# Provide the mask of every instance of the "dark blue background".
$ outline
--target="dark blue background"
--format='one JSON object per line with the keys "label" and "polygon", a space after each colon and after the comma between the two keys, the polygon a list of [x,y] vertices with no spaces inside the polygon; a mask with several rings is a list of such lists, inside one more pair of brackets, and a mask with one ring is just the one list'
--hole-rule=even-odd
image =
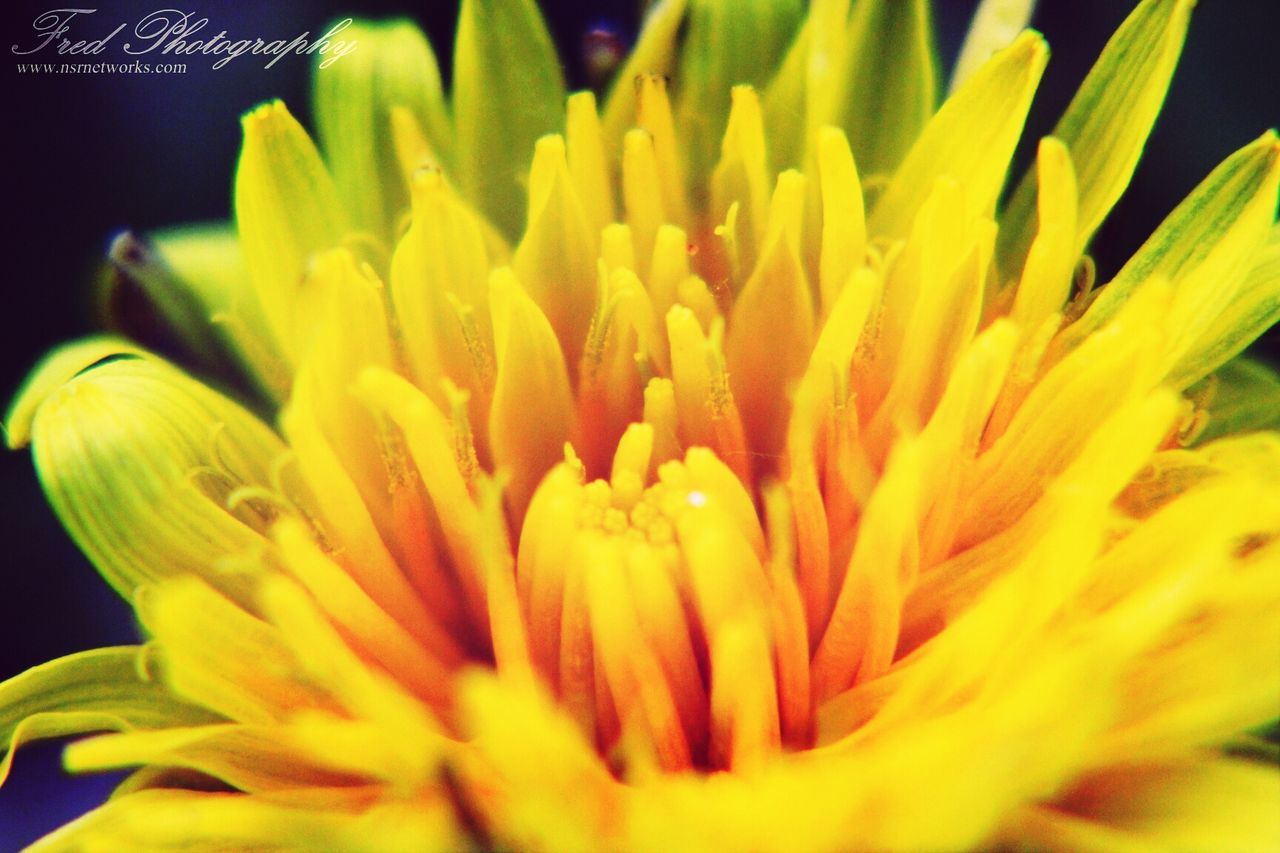
{"label": "dark blue background", "polygon": [[[111,234],[124,226],[146,229],[187,221],[225,219],[229,214],[232,171],[239,144],[239,113],[265,99],[281,95],[305,121],[309,112],[306,59],[287,56],[268,71],[258,57],[244,56],[215,72],[202,57],[189,58],[187,74],[162,76],[97,75],[51,76],[18,75],[11,60],[0,72],[4,87],[3,246],[0,274],[0,402],[6,405],[24,374],[40,355],[59,342],[96,328],[88,282]],[[1168,103],[1129,191],[1093,244],[1103,281],[1191,188],[1222,158],[1280,120],[1280,100],[1273,53],[1280,22],[1280,5],[1267,0],[1217,0],[1200,4]],[[71,545],[44,502],[26,453],[0,453],[0,679],[64,653],[137,639],[130,614]],[[249,4],[139,0],[102,1],[96,14],[81,24],[89,38],[168,5],[198,12],[234,37],[291,37],[304,31],[319,33],[336,16],[407,14],[425,26],[446,67],[456,10],[454,1],[419,3],[274,0]],[[65,778],[59,767],[59,744],[23,749],[8,784],[0,792],[0,850],[15,849],[104,799],[117,777]],[[1028,140],[1047,133],[1129,4],[1109,0],[1043,0],[1035,22],[1054,50],[1029,126]],[[629,34],[640,2],[543,3],[569,64],[570,79],[582,80],[578,45],[585,28],[602,20]],[[940,47],[948,68],[975,1],[941,0],[935,3]],[[74,4],[49,2],[8,4],[0,13],[2,44],[30,43],[32,19],[48,8]],[[1033,148],[1027,143],[1019,156],[1025,162]],[[1275,332],[1264,345],[1275,353]]]}

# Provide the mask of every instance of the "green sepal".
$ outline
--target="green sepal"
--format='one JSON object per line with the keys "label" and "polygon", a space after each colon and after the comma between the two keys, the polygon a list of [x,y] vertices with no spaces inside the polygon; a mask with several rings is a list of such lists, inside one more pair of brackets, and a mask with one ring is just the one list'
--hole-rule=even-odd
{"label": "green sepal", "polygon": [[455,44],[452,102],[456,133],[456,166],[464,193],[511,241],[518,237],[526,221],[526,181],[536,139],[564,129],[566,92],[563,73],[550,35],[534,0],[463,0]]}
{"label": "green sepal", "polygon": [[179,699],[147,673],[145,647],[121,646],[79,652],[36,666],[0,684],[0,761],[0,786],[7,779],[17,747],[32,741],[102,731],[124,731],[194,725],[218,721],[217,715]]}
{"label": "green sepal", "polygon": [[392,133],[391,111],[395,106],[409,109],[446,171],[452,165],[453,131],[435,53],[417,25],[403,19],[384,22],[354,21],[345,32],[357,41],[357,48],[340,61],[324,66],[328,58],[318,55],[314,71],[314,108],[319,140],[334,180],[356,225],[386,239],[395,237],[395,228],[409,204],[409,191],[400,169]]}
{"label": "green sepal", "polygon": [[[1213,387],[1207,409],[1207,421],[1203,432],[1198,436],[1197,443],[1203,443],[1230,435],[1255,431],[1280,429],[1280,375],[1272,366],[1248,357],[1239,357],[1229,362],[1204,381]],[[1197,389],[1192,389],[1192,397]]]}

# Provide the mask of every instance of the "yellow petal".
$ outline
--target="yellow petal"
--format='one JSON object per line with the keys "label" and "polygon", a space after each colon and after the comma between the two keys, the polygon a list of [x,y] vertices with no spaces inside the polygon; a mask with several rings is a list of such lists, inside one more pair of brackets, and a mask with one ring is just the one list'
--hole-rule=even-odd
{"label": "yellow petal", "polygon": [[[295,383],[293,398],[280,419],[303,478],[309,485],[324,519],[324,536],[344,557],[346,571],[372,599],[409,627],[417,626],[422,636],[434,637],[433,617],[452,627],[459,627],[461,603],[455,579],[442,568],[431,537],[418,535],[413,543],[405,543],[402,538],[418,529],[401,524],[395,509],[396,495],[403,491],[417,492],[421,487],[416,473],[410,477],[407,460],[388,461],[380,495],[362,495],[349,473],[337,448],[323,433],[312,400],[314,380],[304,372]],[[394,440],[381,428],[367,439],[389,447]],[[392,553],[396,548],[404,555],[403,564]],[[421,602],[428,603],[432,616],[425,613]]]}
{"label": "yellow petal", "polygon": [[653,750],[661,767],[672,772],[689,768],[691,764],[690,750],[669,685],[658,659],[642,635],[638,614],[627,586],[624,543],[616,538],[594,536],[589,538],[586,555],[587,605],[590,614],[593,643],[606,680],[619,706],[635,710],[634,715],[623,719],[623,726],[638,728]]}
{"label": "yellow petal", "polygon": [[1247,850],[1264,849],[1280,834],[1280,813],[1273,807],[1280,795],[1280,778],[1270,766],[1223,757],[1195,757],[1185,761],[1139,768],[1122,768],[1091,782],[1096,795],[1082,803],[1084,812],[1093,820],[1120,829],[1149,849],[1175,847]]}
{"label": "yellow petal", "polygon": [[777,701],[777,691],[771,651],[765,629],[757,621],[744,619],[732,621],[715,629],[710,639],[712,675],[711,700],[712,751],[713,760],[720,754],[732,772],[750,774],[779,753],[781,735]]}
{"label": "yellow petal", "polygon": [[332,709],[332,699],[311,680],[299,678],[299,663],[284,634],[194,577],[185,577],[142,590],[135,605],[141,624],[156,638],[158,678],[174,693],[237,722],[269,724],[308,708]]}
{"label": "yellow petal", "polygon": [[352,782],[352,778],[316,767],[283,742],[278,732],[271,728],[227,723],[169,728],[158,731],[134,731],[100,736],[69,745],[64,756],[64,764],[70,772],[97,771],[143,765],[161,765],[192,770],[240,790],[256,793],[291,789],[309,785],[328,787]]}
{"label": "yellow petal", "polygon": [[488,606],[487,617],[496,670],[505,680],[532,685],[534,672],[527,628],[520,605],[515,583],[515,562],[500,490],[497,482],[483,477],[478,484],[480,517],[479,544],[483,564],[485,591]]}
{"label": "yellow petal", "polygon": [[626,219],[632,235],[637,259],[641,264],[636,271],[645,277],[649,274],[648,264],[654,253],[657,233],[666,220],[664,205],[660,188],[661,184],[652,137],[642,129],[634,128],[627,133],[623,142],[622,175],[622,187]]}
{"label": "yellow petal", "polygon": [[985,218],[967,221],[968,198],[963,185],[947,177],[940,178],[912,224],[910,237],[900,257],[889,270],[870,348],[872,357],[855,365],[854,380],[860,411],[875,418],[867,428],[875,456],[882,458],[893,435],[902,429],[913,433],[928,414],[956,353],[967,344],[978,323],[995,225]]}
{"label": "yellow petal", "polygon": [[895,447],[882,478],[871,497],[860,524],[860,532],[828,625],[816,650],[813,665],[813,689],[818,702],[831,697],[854,682],[877,677],[886,671],[896,649],[903,589],[915,572],[919,555],[918,527],[919,496],[924,475],[924,462],[918,441],[902,440]]}
{"label": "yellow petal", "polygon": [[573,402],[564,359],[549,321],[508,270],[497,270],[491,279],[497,361],[497,376],[488,428],[496,466],[509,472],[512,478],[507,500],[516,518],[522,517],[539,479],[561,459],[564,444],[570,437]]}
{"label": "yellow petal", "polygon": [[655,377],[648,382],[644,391],[644,422],[653,428],[655,439],[653,458],[655,466],[681,456],[681,447],[679,438],[674,387],[670,379]]}
{"label": "yellow petal", "polygon": [[962,490],[971,461],[977,452],[982,431],[987,424],[1011,365],[1019,338],[1017,326],[1005,320],[998,320],[980,333],[959,355],[936,407],[920,435],[927,466],[939,472],[925,483],[922,490],[922,512],[930,513],[922,526],[922,565],[932,565],[949,553],[964,501]]}
{"label": "yellow petal", "polygon": [[439,523],[444,545],[451,560],[470,617],[478,626],[487,624],[487,606],[484,588],[484,567],[480,534],[482,521],[471,490],[477,471],[472,449],[458,429],[425,394],[397,375],[376,368],[367,370],[357,379],[356,392],[374,411],[383,413],[398,427],[417,471],[417,482],[426,492]]}
{"label": "yellow petal", "polygon": [[[1081,206],[1071,250],[1078,257],[1127,187],[1159,112],[1182,49],[1194,0],[1147,0],[1136,7],[1111,39],[1051,134],[1068,146],[1079,180]],[[1002,217],[1001,254],[1010,275],[1018,273],[1035,231],[1035,174],[1029,172],[1019,185]]]}
{"label": "yellow petal", "polygon": [[431,701],[443,704],[446,700],[449,669],[461,662],[462,654],[456,641],[425,611],[416,595],[404,583],[400,598],[379,600],[370,596],[348,572],[315,544],[305,529],[296,524],[282,523],[272,533],[281,550],[281,565],[312,594],[326,614],[351,637],[355,645],[366,652],[409,690]]}
{"label": "yellow petal", "polygon": [[419,121],[407,107],[393,106],[390,110],[391,128],[396,160],[398,164],[402,181],[406,187],[412,187],[414,175],[423,169],[438,171],[442,168],[441,161],[424,135]]}
{"label": "yellow petal", "polygon": [[560,646],[566,567],[571,549],[571,539],[564,532],[576,526],[582,503],[581,477],[571,466],[563,464],[557,466],[543,479],[532,499],[521,531],[517,555],[516,576],[519,594],[529,629],[531,659],[553,691],[558,688]]}
{"label": "yellow petal", "polygon": [[665,366],[666,359],[651,302],[638,278],[628,269],[620,268],[602,282],[600,302],[580,365],[577,398],[581,456],[590,471],[603,471],[617,443],[642,405],[644,383],[655,367]]}
{"label": "yellow petal", "polygon": [[696,611],[707,637],[711,656],[711,761],[744,770],[759,766],[778,747],[780,735],[772,655],[764,634],[767,579],[750,541],[742,536],[717,496],[695,489],[686,500],[687,506],[676,520],[677,536],[689,569],[690,583]]}
{"label": "yellow petal", "polygon": [[797,574],[810,630],[826,623],[831,605],[830,540],[827,512],[819,482],[819,473],[827,431],[840,428],[833,424],[838,409],[843,409],[849,402],[848,376],[854,353],[879,294],[880,280],[871,270],[864,268],[857,271],[838,296],[822,329],[797,392],[795,405],[788,427],[788,485],[795,512],[797,556]]}
{"label": "yellow petal", "polygon": [[[622,789],[568,717],[531,685],[515,685],[478,672],[462,680],[461,697],[468,733],[481,748],[483,759],[500,772],[502,778],[510,783],[497,796],[478,803],[497,843],[516,850],[523,847],[553,850],[586,850],[595,847],[601,838],[609,838],[609,823],[618,812]],[[479,768],[463,766],[464,779]],[[575,808],[566,810],[565,803],[573,801]],[[549,755],[557,756],[555,761],[546,761]]]}
{"label": "yellow petal", "polygon": [[568,98],[567,107],[566,134],[569,170],[576,193],[584,207],[591,230],[597,234],[615,220],[614,188],[609,165],[610,157],[617,156],[613,150],[606,152],[602,127],[597,113],[595,95],[590,92],[576,92]]}
{"label": "yellow petal", "polygon": [[604,264],[609,273],[621,268],[632,270],[638,269],[630,226],[615,222],[604,227],[601,233],[600,261]]}
{"label": "yellow petal", "polygon": [[689,245],[685,231],[675,226],[664,223],[657,231],[655,236],[652,261],[646,282],[655,313],[660,317],[664,317],[671,307],[679,301],[679,287],[690,275]]}
{"label": "yellow petal", "polygon": [[[886,287],[886,307],[879,345],[885,352],[898,352],[891,366],[892,379],[878,412],[867,427],[867,442],[875,447],[887,446],[891,435],[902,429],[913,431],[933,410],[959,353],[968,346],[978,326],[988,268],[995,240],[995,225],[984,220],[968,231],[954,227],[963,220],[964,198],[944,179],[918,218],[910,241],[923,241],[919,267],[914,272],[914,285],[920,288],[913,305],[896,310],[900,303],[891,302],[898,293],[908,293],[911,286],[891,274]],[[890,321],[891,315],[907,317],[904,327]]]}
{"label": "yellow petal", "polygon": [[686,32],[674,78],[680,82],[676,113],[678,125],[687,132],[684,140],[690,181],[695,203],[705,205],[705,199],[696,196],[715,162],[730,106],[726,94],[733,85],[744,84],[760,87],[769,79],[801,20],[802,8],[798,0],[694,0],[690,5]]}
{"label": "yellow petal", "polygon": [[648,132],[653,138],[656,161],[661,181],[660,187],[669,219],[678,224],[688,226],[690,221],[685,188],[685,170],[682,160],[682,154],[672,116],[665,78],[651,74],[640,78],[637,83],[638,92],[637,125]]}
{"label": "yellow petal", "polygon": [[242,117],[244,139],[235,178],[235,213],[242,249],[258,300],[279,348],[289,360],[297,357],[298,347],[293,335],[298,289],[312,254],[338,245],[348,229],[347,219],[336,189],[311,139],[280,101],[260,106]]}
{"label": "yellow petal", "polygon": [[590,325],[596,293],[599,233],[592,229],[571,178],[563,138],[550,135],[537,141],[529,183],[529,218],[525,234],[516,252],[513,264],[514,273],[546,317],[561,344],[568,364],[576,366],[580,359]]}
{"label": "yellow petal", "polygon": [[354,399],[347,389],[367,366],[390,367],[394,358],[384,287],[368,265],[359,266],[349,251],[338,248],[315,257],[301,289],[294,339],[300,344],[298,377],[305,373],[311,381],[310,394],[317,415],[334,444],[348,449],[343,462],[366,494],[375,495],[386,489],[386,473],[381,454],[377,452],[373,425],[362,412],[351,410]]}
{"label": "yellow petal", "polygon": [[804,602],[800,593],[791,507],[785,489],[775,484],[764,488],[764,499],[769,548],[769,556],[766,566],[771,589],[768,606],[777,677],[779,721],[783,745],[795,748],[812,745],[813,729],[813,707],[811,691],[810,643]]}
{"label": "yellow petal", "polygon": [[740,414],[729,385],[719,340],[722,324],[714,325],[710,340],[703,332],[691,310],[677,304],[668,312],[666,323],[671,349],[673,387],[682,444],[687,447],[700,446],[713,448],[745,482],[749,482],[750,463]]}
{"label": "yellow petal", "polygon": [[819,131],[817,160],[822,198],[822,231],[820,267],[820,290],[824,310],[830,310],[853,270],[862,264],[866,251],[866,227],[861,184],[848,141],[841,130],[831,127],[824,127]]}
{"label": "yellow petal", "polygon": [[443,749],[440,727],[430,710],[380,669],[369,666],[367,660],[348,644],[337,628],[327,620],[314,601],[293,582],[280,575],[263,584],[261,592],[261,607],[294,658],[297,670],[292,677],[298,682],[321,685],[331,699],[327,707],[312,711],[308,709],[295,710],[290,719],[300,714],[311,715],[340,710],[357,719],[366,719],[393,735],[399,746],[387,750],[387,773],[407,785],[420,785],[431,775],[438,772]]}
{"label": "yellow petal", "polygon": [[1070,154],[1063,143],[1051,136],[1040,141],[1037,163],[1038,222],[1036,235],[1022,271],[1010,316],[1027,329],[1037,328],[1050,315],[1060,310],[1065,303],[1072,283],[1073,273],[1080,248],[1075,243],[1077,212],[1077,185]]}
{"label": "yellow petal", "polygon": [[689,622],[682,604],[681,582],[666,556],[657,548],[629,547],[626,561],[627,593],[633,603],[644,637],[661,668],[661,674],[674,703],[690,749],[694,755],[704,755],[708,738],[708,696],[700,675]]}
{"label": "yellow petal", "polygon": [[927,124],[875,206],[868,223],[872,235],[903,236],[940,175],[948,175],[964,184],[969,215],[992,214],[1033,95],[1049,53],[1041,37],[1028,31],[1011,45],[994,56],[948,99]]}
{"label": "yellow petal", "polygon": [[[787,172],[780,176],[769,215],[769,223],[759,264],[735,302],[725,349],[730,380],[754,452],[769,456],[780,452],[784,441],[789,399],[806,366],[814,334],[814,312],[811,292],[798,250],[804,194],[804,178],[797,172]],[[768,349],[759,345],[764,339],[772,342]]]}
{"label": "yellow petal", "polygon": [[344,38],[352,39],[360,46],[337,63],[317,53],[314,71],[314,108],[319,139],[342,198],[356,225],[384,239],[395,234],[399,218],[409,205],[408,187],[398,168],[391,112],[394,107],[405,110],[424,131],[435,155],[451,162],[453,132],[444,97],[436,57],[423,33],[408,20],[382,22],[354,21],[343,32]]}
{"label": "yellow petal", "polygon": [[1010,44],[1027,25],[1035,9],[1036,0],[982,0],[972,18],[950,79],[950,90],[954,91],[996,52]]}
{"label": "yellow petal", "polygon": [[771,180],[767,162],[766,140],[758,96],[750,87],[736,86],[732,91],[732,105],[722,143],[720,158],[711,176],[711,217],[714,222],[724,221],[731,207],[736,205],[736,241],[738,253],[738,267],[745,276],[754,269],[769,214],[769,189]]}
{"label": "yellow petal", "polygon": [[1186,355],[1202,356],[1201,343],[1210,344],[1203,336],[1232,333],[1214,326],[1222,314],[1232,315],[1232,303],[1266,241],[1274,220],[1280,175],[1280,144],[1273,130],[1234,154],[1209,175],[1170,216],[1098,296],[1078,321],[1062,331],[1047,358],[1054,359],[1078,344],[1082,338],[1118,318],[1150,290],[1167,289],[1168,305],[1160,322],[1166,336],[1161,357],[1164,370],[1186,381],[1195,381],[1214,366],[1213,362],[1187,362]]}
{"label": "yellow petal", "polygon": [[490,260],[479,218],[456,194],[437,171],[425,170],[415,175],[413,185],[414,212],[411,226],[397,247],[390,266],[391,295],[412,374],[420,388],[440,405],[446,404],[440,381],[446,378],[470,392],[472,417],[478,421],[485,417],[494,374],[487,278]]}
{"label": "yellow petal", "polygon": [[[1213,300],[1218,313],[1207,323],[1188,323],[1195,331],[1192,341],[1183,343],[1187,350],[1180,355],[1167,380],[1176,387],[1185,387],[1237,355],[1280,320],[1280,227],[1273,226],[1266,246],[1255,255],[1253,266],[1233,291]],[[1198,305],[1187,308],[1192,312]]]}
{"label": "yellow petal", "polygon": [[1171,372],[1169,381],[1179,387],[1188,386],[1194,377],[1223,364],[1229,364],[1231,359],[1280,320],[1280,228],[1272,227],[1270,238],[1239,287],[1235,289],[1235,295],[1209,327],[1203,331]]}
{"label": "yellow petal", "polygon": [[26,447],[31,441],[31,431],[36,414],[45,400],[71,379],[98,363],[122,357],[146,357],[147,353],[135,345],[116,337],[101,335],[64,345],[46,356],[27,378],[11,403],[3,421],[7,447],[14,450]]}
{"label": "yellow petal", "polygon": [[[1137,405],[1158,374],[1150,335],[1140,336],[1137,329],[1119,329],[1113,335],[1099,334],[1058,365],[1035,387],[1001,439],[978,461],[962,492],[971,496],[959,539],[962,544],[971,544],[1005,526],[1033,502],[1049,480],[1068,465],[1108,416],[1116,417]],[[1115,377],[1125,375],[1129,381],[1119,384]],[[1166,415],[1165,430],[1170,426],[1171,416]],[[1071,429],[1061,427],[1070,422]]]}

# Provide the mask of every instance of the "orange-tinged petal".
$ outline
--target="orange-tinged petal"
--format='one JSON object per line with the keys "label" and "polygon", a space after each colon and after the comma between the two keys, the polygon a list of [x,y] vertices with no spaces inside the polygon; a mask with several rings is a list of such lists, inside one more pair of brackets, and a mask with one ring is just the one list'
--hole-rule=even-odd
{"label": "orange-tinged petal", "polygon": [[596,296],[597,260],[600,232],[591,225],[571,177],[563,138],[556,136],[540,138],[536,146],[529,179],[529,211],[525,235],[515,253],[512,270],[546,317],[558,339],[568,364],[576,365],[580,359],[590,325]]}
{"label": "orange-tinged petal", "polygon": [[[805,368],[814,335],[814,310],[809,282],[799,256],[799,240],[804,194],[803,177],[790,171],[780,176],[770,212],[769,226],[758,265],[735,302],[726,343],[726,357],[730,383],[743,416],[743,424],[751,441],[751,449],[766,460],[781,453],[791,394]],[[758,345],[763,339],[773,341],[768,350]]]}
{"label": "orange-tinged petal", "polygon": [[491,279],[491,297],[494,313],[497,374],[488,427],[495,464],[513,478],[506,498],[514,518],[521,519],[538,482],[561,458],[562,448],[571,435],[572,396],[565,362],[550,322],[509,270],[496,270]]}

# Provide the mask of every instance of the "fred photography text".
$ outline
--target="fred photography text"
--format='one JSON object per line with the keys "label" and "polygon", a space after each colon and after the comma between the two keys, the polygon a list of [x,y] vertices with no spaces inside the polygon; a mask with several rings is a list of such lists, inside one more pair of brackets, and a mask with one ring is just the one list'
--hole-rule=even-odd
{"label": "fred photography text", "polygon": [[66,56],[94,56],[116,47],[129,55],[205,56],[215,58],[211,68],[218,69],[245,54],[270,57],[263,67],[270,68],[287,55],[322,55],[320,67],[327,67],[356,49],[357,40],[341,38],[352,22],[349,18],[337,22],[321,35],[313,37],[309,31],[283,38],[232,38],[225,29],[216,30],[207,17],[177,9],[162,9],[151,12],[136,22],[108,22],[104,28],[95,8],[59,8],[43,12],[32,21],[34,33],[31,42],[12,44],[11,52],[22,57],[46,52]]}

